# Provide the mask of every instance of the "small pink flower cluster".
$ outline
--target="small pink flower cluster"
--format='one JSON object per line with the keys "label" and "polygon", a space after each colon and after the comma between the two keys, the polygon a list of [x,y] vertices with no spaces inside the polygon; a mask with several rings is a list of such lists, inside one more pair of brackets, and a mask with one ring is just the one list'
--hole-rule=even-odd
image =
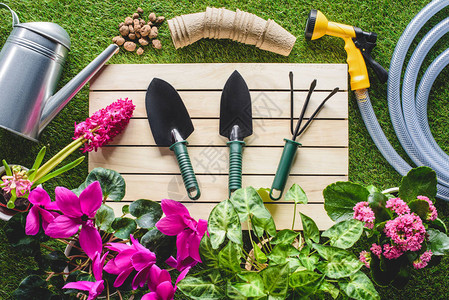
{"label": "small pink flower cluster", "polygon": [[424,196],[418,196],[416,197],[420,200],[424,200],[427,201],[429,205],[429,209],[430,211],[426,217],[426,220],[432,221],[436,219],[438,216],[438,214],[436,208],[433,204],[431,200],[428,197]]}
{"label": "small pink flower cluster", "polygon": [[371,258],[370,253],[364,250],[360,252],[359,259],[362,263],[364,263],[367,268],[370,268],[370,262]]}
{"label": "small pink flower cluster", "polygon": [[426,231],[424,226],[419,216],[412,214],[404,214],[392,220],[387,221],[385,226],[384,231],[388,237],[390,237],[395,244],[400,247],[402,251],[417,251],[421,249],[421,245],[425,238]]}
{"label": "small pink flower cluster", "polygon": [[13,176],[6,176],[6,175],[2,177],[3,183],[0,184],[0,187],[7,193],[11,193],[11,190],[15,190],[17,197],[21,197],[29,193],[32,185],[32,182],[27,178],[26,171],[13,167],[12,172]]}
{"label": "small pink flower cluster", "polygon": [[390,260],[399,258],[403,253],[402,248],[396,245],[384,244],[383,246],[383,250],[384,250],[383,254],[387,259],[391,259]]}
{"label": "small pink flower cluster", "polygon": [[370,249],[373,254],[375,254],[380,260],[380,257],[382,253],[382,248],[381,246],[374,243],[373,243],[371,248]]}
{"label": "small pink flower cluster", "polygon": [[414,268],[417,269],[421,269],[427,266],[428,263],[431,259],[433,253],[429,250],[427,250],[416,260],[413,263]]}
{"label": "small pink flower cluster", "polygon": [[387,201],[386,206],[386,208],[388,208],[394,212],[398,215],[410,214],[410,209],[407,204],[406,202],[399,198],[391,198]]}
{"label": "small pink flower cluster", "polygon": [[372,229],[374,227],[374,223],[375,217],[374,213],[370,207],[368,202],[359,202],[353,207],[354,213],[353,218],[363,222],[365,222],[365,227]]}
{"label": "small pink flower cluster", "polygon": [[75,131],[73,140],[81,137],[87,140],[82,150],[85,152],[95,150],[109,142],[124,129],[129,122],[129,120],[132,116],[135,106],[132,101],[125,97],[125,100],[120,99],[106,107],[96,112],[90,117],[85,120],[85,121],[78,124],[75,123]]}

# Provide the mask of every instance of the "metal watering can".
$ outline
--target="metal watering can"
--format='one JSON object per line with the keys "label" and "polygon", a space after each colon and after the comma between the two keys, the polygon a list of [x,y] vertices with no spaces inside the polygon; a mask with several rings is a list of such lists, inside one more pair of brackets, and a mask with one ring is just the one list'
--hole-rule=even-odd
{"label": "metal watering can", "polygon": [[118,49],[118,45],[111,45],[105,50],[77,75],[54,95],[70,46],[70,37],[62,27],[54,23],[48,22],[42,22],[20,23],[17,14],[5,4],[0,3],[0,8],[10,9],[13,21],[13,29],[0,53],[0,127],[36,142],[37,137],[44,128],[110,58]]}

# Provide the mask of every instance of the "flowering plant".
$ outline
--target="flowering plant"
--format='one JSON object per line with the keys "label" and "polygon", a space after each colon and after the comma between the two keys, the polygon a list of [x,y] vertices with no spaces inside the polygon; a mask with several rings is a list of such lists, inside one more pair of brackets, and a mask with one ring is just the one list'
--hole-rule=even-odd
{"label": "flowering plant", "polygon": [[379,285],[385,286],[390,284],[398,288],[403,288],[408,282],[411,271],[421,269],[429,265],[434,265],[439,261],[438,257],[446,254],[449,249],[449,239],[446,226],[438,217],[438,213],[434,204],[436,193],[436,174],[429,167],[419,167],[410,171],[402,180],[398,196],[382,193],[372,186],[366,188],[360,185],[349,182],[338,182],[327,187],[323,192],[325,199],[325,207],[330,218],[336,221],[347,219],[354,219],[361,222],[368,237],[368,249],[361,252],[359,258],[370,271],[373,280]]}
{"label": "flowering plant", "polygon": [[74,161],[52,172],[51,171],[73,152],[84,145],[83,152],[95,150],[109,142],[124,129],[132,115],[135,107],[129,99],[124,100],[120,99],[106,107],[94,113],[91,117],[80,123],[75,125],[74,141],[60,151],[43,165],[41,165],[46,152],[46,147],[43,147],[38,154],[31,169],[27,170],[19,166],[10,167],[4,159],[3,164],[5,171],[5,175],[1,177],[0,188],[7,194],[9,198],[6,205],[9,209],[15,209],[16,198],[28,198],[32,189],[45,182],[75,167],[83,161],[85,157],[81,157]]}

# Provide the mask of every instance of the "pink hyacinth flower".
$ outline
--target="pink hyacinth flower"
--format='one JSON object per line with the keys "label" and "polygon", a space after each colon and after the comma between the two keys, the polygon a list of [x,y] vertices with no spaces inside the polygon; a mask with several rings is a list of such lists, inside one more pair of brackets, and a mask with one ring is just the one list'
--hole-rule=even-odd
{"label": "pink hyacinth flower", "polygon": [[353,218],[360,221],[365,222],[365,227],[372,229],[374,226],[375,215],[371,208],[369,207],[369,203],[367,202],[359,202],[353,207],[354,213]]}
{"label": "pink hyacinth flower", "polygon": [[172,300],[177,289],[176,284],[183,279],[184,279],[190,269],[191,268],[185,268],[180,274],[177,279],[174,287],[173,287],[170,276],[167,270],[161,270],[156,264],[151,268],[148,282],[148,286],[151,292],[143,296],[142,300]]}
{"label": "pink hyacinth flower", "polygon": [[424,200],[428,202],[429,206],[429,210],[430,210],[426,217],[426,220],[432,221],[436,219],[437,219],[438,215],[436,208],[433,203],[428,197],[424,196],[417,196],[417,199],[422,200]]}
{"label": "pink hyacinth flower", "polygon": [[416,260],[413,263],[414,268],[417,269],[421,269],[427,266],[429,261],[430,261],[433,253],[429,250],[427,250]]}
{"label": "pink hyacinth flower", "polygon": [[159,221],[155,225],[161,233],[170,236],[177,236],[177,255],[176,259],[172,257],[166,261],[170,266],[175,267],[178,271],[182,271],[186,268],[194,266],[199,262],[201,263],[201,259],[199,253],[199,246],[202,238],[207,229],[207,221],[200,219],[198,222],[191,217],[189,212],[184,205],[174,200],[165,199],[161,201],[161,206],[165,215],[166,216]]}
{"label": "pink hyacinth flower", "polygon": [[360,252],[359,259],[362,263],[364,263],[367,268],[370,268],[370,262],[371,258],[370,253],[364,250]]}
{"label": "pink hyacinth flower", "polygon": [[106,246],[110,250],[118,252],[117,256],[112,260],[109,261],[105,267],[105,271],[111,274],[118,275],[114,283],[114,287],[118,287],[122,285],[129,275],[135,270],[137,273],[132,282],[133,289],[137,289],[139,287],[143,287],[147,281],[150,275],[150,270],[157,260],[155,254],[143,246],[131,235],[130,238],[133,244],[131,245],[120,243],[111,243]]}
{"label": "pink hyacinth flower", "polygon": [[51,212],[47,210],[58,210],[56,202],[51,202],[50,196],[48,194],[44,189],[38,187],[32,191],[29,196],[28,199],[33,205],[29,211],[26,220],[26,224],[25,231],[27,235],[35,235],[39,232],[40,224],[42,219],[42,226],[45,232],[48,226],[59,214],[55,212]]}
{"label": "pink hyacinth flower", "polygon": [[72,236],[78,232],[80,225],[81,229],[79,236],[80,246],[88,256],[92,259],[96,252],[101,252],[102,248],[102,242],[100,234],[94,225],[94,220],[96,212],[100,207],[102,203],[102,191],[99,182],[95,181],[88,186],[82,192],[79,197],[71,191],[63,187],[57,187],[55,191],[56,199],[56,203],[59,209],[63,214],[55,218],[53,222],[48,225],[46,232],[47,235],[53,238],[67,238]]}
{"label": "pink hyacinth flower", "polygon": [[96,252],[93,259],[92,265],[92,269],[96,282],[86,281],[70,282],[63,286],[63,288],[68,289],[74,289],[88,291],[89,293],[87,300],[91,300],[96,298],[103,292],[104,288],[104,281],[102,277],[103,268],[106,257],[109,252],[106,252],[101,258],[99,252]]}
{"label": "pink hyacinth flower", "polygon": [[388,208],[390,209],[398,215],[410,214],[410,209],[406,203],[402,199],[398,198],[390,198],[386,203],[386,208]]}

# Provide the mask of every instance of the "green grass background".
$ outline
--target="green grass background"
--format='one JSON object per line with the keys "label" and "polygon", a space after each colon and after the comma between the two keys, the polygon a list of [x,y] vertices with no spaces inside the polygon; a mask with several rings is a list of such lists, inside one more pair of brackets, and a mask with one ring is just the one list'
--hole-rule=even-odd
{"label": "green grass background", "polygon": [[[172,44],[168,27],[166,23],[160,28],[160,36],[163,46],[161,52],[148,48],[142,56],[122,51],[111,59],[110,63],[118,64],[131,63],[143,64],[166,63],[260,62],[297,63],[345,63],[346,56],[341,39],[328,37],[312,42],[306,42],[303,36],[304,25],[311,8],[320,9],[330,20],[353,25],[378,34],[378,45],[372,54],[378,62],[387,68],[396,44],[402,32],[413,17],[426,5],[428,1],[381,0],[321,1],[298,0],[282,1],[270,0],[230,1],[188,1],[184,0],[146,1],[95,1],[75,0],[65,1],[36,0],[32,1],[17,0],[7,2],[18,14],[21,22],[45,21],[54,22],[65,28],[71,37],[72,47],[59,86],[63,86],[67,82],[102,51],[118,33],[117,25],[134,12],[137,7],[142,7],[147,15],[152,10],[168,19],[178,15],[204,11],[206,6],[225,7],[232,10],[238,9],[253,13],[265,19],[273,19],[297,37],[297,41],[289,57],[285,57],[227,40],[203,40],[177,51]],[[40,137],[40,143],[31,142],[0,129],[0,156],[9,162],[30,166],[41,146],[48,146],[47,159],[71,141],[74,123],[84,120],[88,115],[88,88],[84,87],[78,94],[49,125]],[[384,188],[398,185],[400,177],[381,155],[373,143],[361,119],[354,97],[351,92],[349,102],[349,172],[350,180],[364,184],[372,184]],[[416,272],[406,289],[399,291],[389,288],[377,288],[383,299],[446,299],[449,294],[449,259],[444,258],[438,267]],[[445,84],[449,70],[444,70],[435,83],[429,105],[429,120],[435,139],[447,153],[449,148],[448,101],[449,90]],[[0,229],[0,299],[8,299],[10,294],[24,277],[31,262],[10,249],[3,233]],[[386,99],[386,84],[382,84],[372,75],[370,93],[374,108],[381,124],[394,147],[405,157],[391,126]],[[50,191],[60,184],[73,189],[82,182],[87,174],[87,159],[78,168],[47,183],[45,187]],[[11,19],[7,10],[0,10],[0,45],[3,45],[11,29]],[[426,60],[426,65],[449,45],[447,37],[439,42]],[[447,224],[449,213],[448,205],[441,200],[437,206],[443,219]],[[444,10],[426,26],[426,31],[446,16],[449,10]],[[122,74],[124,82],[134,80],[127,74]],[[74,159],[83,154],[77,153],[70,157]],[[18,64],[17,68],[27,68]]]}

